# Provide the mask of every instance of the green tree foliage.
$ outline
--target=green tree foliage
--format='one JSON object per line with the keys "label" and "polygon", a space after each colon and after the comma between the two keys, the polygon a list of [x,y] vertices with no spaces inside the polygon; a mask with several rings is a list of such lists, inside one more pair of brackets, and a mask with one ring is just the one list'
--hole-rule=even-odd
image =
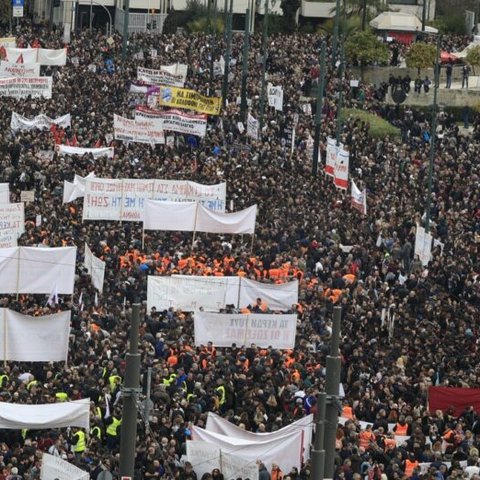
{"label": "green tree foliage", "polygon": [[[349,36],[361,29],[361,18],[358,16],[353,16],[351,17],[341,17],[339,24],[339,31],[341,35]],[[323,33],[333,35],[334,29],[334,19],[328,19],[318,29],[319,33]]]}
{"label": "green tree foliage", "polygon": [[301,5],[301,0],[282,0],[280,6],[283,12],[284,28],[285,33],[293,33],[296,29],[296,16],[297,12]]}
{"label": "green tree foliage", "polygon": [[389,48],[375,36],[372,32],[367,30],[363,32],[358,32],[349,37],[345,45],[345,51],[348,59],[351,61],[360,65],[367,65],[375,63],[384,64],[388,62],[389,58]]}
{"label": "green tree foliage", "polygon": [[407,67],[412,68],[417,68],[419,74],[420,73],[420,69],[425,68],[434,67],[436,60],[436,46],[427,44],[422,42],[418,42],[413,44],[409,50],[406,55],[406,61]]}
{"label": "green tree foliage", "polygon": [[475,70],[475,67],[480,66],[480,46],[478,45],[473,47],[468,50],[467,55],[465,59],[467,63],[473,67]]}
{"label": "green tree foliage", "polygon": [[210,20],[210,26],[209,24],[208,17],[204,16],[192,21],[187,23],[186,30],[191,33],[206,33],[210,31],[218,34],[223,33],[224,29],[223,19],[217,17],[216,23],[212,17]]}
{"label": "green tree foliage", "polygon": [[205,5],[201,0],[188,0],[186,8],[184,11],[176,11],[172,9],[165,20],[163,32],[169,34],[176,33],[177,28],[184,28],[188,30],[187,24],[195,22],[203,17],[207,17],[208,8]]}

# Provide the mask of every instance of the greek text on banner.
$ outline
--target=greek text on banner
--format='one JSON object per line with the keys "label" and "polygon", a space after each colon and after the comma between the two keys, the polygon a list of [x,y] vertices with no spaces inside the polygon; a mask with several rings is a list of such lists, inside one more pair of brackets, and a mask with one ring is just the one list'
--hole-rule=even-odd
{"label": "greek text on banner", "polygon": [[271,347],[275,349],[293,349],[295,345],[295,340],[297,321],[297,315],[257,314],[248,315],[240,314],[229,314],[209,313],[197,311],[194,316],[195,346],[205,345],[211,341],[216,347],[231,347],[232,344],[249,346],[253,343],[261,347]]}
{"label": "greek text on banner", "polygon": [[221,107],[221,97],[207,97],[200,94],[193,90],[174,87],[161,86],[158,98],[159,105],[167,107],[187,109],[196,111],[212,115],[219,115]]}
{"label": "greek text on banner", "polygon": [[52,97],[52,77],[14,77],[10,78],[0,78],[0,96],[7,96],[17,98],[25,98],[29,96],[33,98],[43,97],[49,99]]}

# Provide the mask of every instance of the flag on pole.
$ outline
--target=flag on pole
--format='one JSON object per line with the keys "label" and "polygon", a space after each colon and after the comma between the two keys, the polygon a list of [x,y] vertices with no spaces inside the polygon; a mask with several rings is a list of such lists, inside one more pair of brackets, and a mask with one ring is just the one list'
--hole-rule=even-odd
{"label": "flag on pole", "polygon": [[46,306],[47,305],[52,307],[59,303],[59,300],[57,287],[56,283],[51,293],[48,298]]}
{"label": "flag on pole", "polygon": [[367,212],[366,196],[367,197],[366,189],[362,190],[362,191],[358,188],[353,180],[351,180],[351,203],[352,207],[356,209],[365,216]]}

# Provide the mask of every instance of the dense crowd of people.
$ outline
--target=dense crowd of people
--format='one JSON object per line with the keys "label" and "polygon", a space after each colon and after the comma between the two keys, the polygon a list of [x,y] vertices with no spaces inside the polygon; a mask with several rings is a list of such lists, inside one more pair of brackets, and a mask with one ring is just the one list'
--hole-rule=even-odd
{"label": "dense crowd of people", "polygon": [[[147,367],[152,367],[152,410],[148,424],[139,416],[136,467],[137,479],[197,479],[197,474],[183,458],[192,425],[204,426],[208,412],[216,412],[252,432],[274,431],[306,415],[325,384],[325,358],[329,351],[334,304],[342,307],[342,381],[345,392],[343,420],[337,431],[336,479],[353,480],[479,478],[480,416],[471,408],[458,417],[453,412],[428,411],[427,392],[430,385],[476,387],[479,382],[477,321],[480,305],[480,163],[480,121],[475,120],[472,137],[462,136],[455,122],[447,118],[440,124],[433,174],[431,228],[436,244],[427,267],[414,254],[416,226],[424,223],[430,146],[428,115],[410,108],[398,117],[372,85],[349,86],[353,74],[329,63],[322,116],[321,153],[324,161],[327,136],[335,136],[339,89],[344,91],[344,106],[362,108],[390,120],[402,133],[397,137],[373,138],[366,123],[348,116],[342,120],[340,139],[350,153],[350,176],[367,194],[367,216],[351,208],[349,194],[336,189],[320,164],[320,173],[313,177],[311,142],[317,101],[309,95],[319,82],[319,35],[277,35],[268,39],[268,81],[284,88],[283,113],[267,107],[265,126],[257,142],[238,131],[243,37],[234,33],[227,107],[219,117],[210,117],[206,137],[194,139],[177,134],[173,146],[109,142],[114,113],[132,118],[135,105],[145,102],[145,96],[129,93],[138,67],[188,63],[187,87],[205,94],[208,88],[220,96],[223,78],[209,80],[209,57],[224,55],[225,44],[220,37],[213,53],[208,35],[132,35],[126,62],[121,61],[121,37],[115,34],[108,40],[101,32],[72,34],[66,67],[42,67],[42,74],[54,76],[52,99],[0,98],[0,180],[10,184],[12,202],[19,201],[21,191],[35,189],[35,201],[25,205],[25,230],[19,245],[78,246],[75,295],[61,297],[59,305],[47,305],[44,295],[2,296],[1,305],[33,316],[71,308],[72,326],[68,363],[8,363],[0,372],[0,401],[33,404],[91,398],[91,430],[0,431],[0,480],[39,479],[42,451],[64,458],[90,473],[93,480],[105,469],[118,474],[121,397],[131,304],[142,302],[141,346],[142,385],[145,390]],[[230,348],[194,348],[192,312],[146,310],[147,275],[240,275],[267,283],[283,281],[299,279],[299,304],[290,308],[299,318],[295,350],[284,351],[237,345]],[[190,232],[146,232],[143,249],[141,224],[132,222],[82,221],[82,199],[62,204],[63,181],[91,173],[104,178],[189,179],[206,185],[227,181],[227,208],[237,211],[257,202],[259,210],[255,240],[243,236],[197,234],[193,247]],[[12,111],[29,118],[42,113],[54,118],[71,112],[72,126],[63,132],[63,142],[88,147],[111,145],[115,147],[114,159],[58,155],[52,130],[11,132],[10,122]],[[259,112],[261,35],[252,35],[249,59],[248,96],[254,116]],[[53,33],[25,22],[16,33],[18,47],[36,42],[47,48],[63,47],[61,32]],[[84,243],[107,264],[103,294],[97,294],[83,266]],[[259,479],[309,479],[310,463],[289,472],[269,471],[260,463]],[[219,468],[202,479],[224,479]]]}

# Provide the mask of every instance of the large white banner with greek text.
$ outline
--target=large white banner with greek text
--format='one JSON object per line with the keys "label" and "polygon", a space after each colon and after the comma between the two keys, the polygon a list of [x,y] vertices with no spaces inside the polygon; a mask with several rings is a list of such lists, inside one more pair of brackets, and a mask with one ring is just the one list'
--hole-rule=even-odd
{"label": "large white banner with greek text", "polygon": [[3,204],[0,204],[0,230],[7,229],[13,229],[16,233],[18,238],[25,231],[24,210],[24,203],[7,203]]}
{"label": "large white banner with greek text", "polygon": [[34,429],[32,430],[58,428],[77,427],[89,430],[90,399],[86,398],[81,400],[60,403],[38,404],[32,405],[0,402],[0,428],[21,430],[22,429]]}
{"label": "large white banner with greek text", "polygon": [[147,306],[149,310],[153,307],[162,310],[172,307],[179,308],[185,311],[194,311],[201,307],[206,311],[217,312],[228,305],[233,305],[237,308],[242,308],[255,304],[257,298],[261,298],[271,310],[289,310],[294,304],[298,303],[298,280],[279,284],[270,284],[258,282],[238,277],[215,277],[174,275],[172,276],[148,276],[147,299]]}
{"label": "large white banner with greek text", "polygon": [[170,73],[169,71],[161,70],[150,69],[141,67],[137,67],[137,80],[147,83],[149,85],[163,85],[179,87],[184,87],[186,76],[186,71],[179,74],[175,73]]}
{"label": "large white banner with greek text", "polygon": [[168,131],[197,136],[204,137],[206,133],[207,121],[207,115],[203,114],[190,114],[174,109],[163,111],[149,108],[145,106],[136,106],[135,119],[150,120],[156,122],[163,131]]}
{"label": "large white banner with greek text", "polygon": [[0,62],[0,78],[21,77],[40,77],[40,63],[15,63],[4,61]]}
{"label": "large white banner with greek text", "polygon": [[334,172],[334,183],[337,188],[344,190],[348,190],[349,176],[349,153],[341,148],[337,151],[335,167]]}
{"label": "large white banner with greek text", "polygon": [[9,183],[0,183],[0,204],[10,203]]}
{"label": "large white banner with greek text", "polygon": [[66,65],[67,48],[58,49],[28,48],[5,48],[5,60],[12,63],[23,63],[27,64],[34,63],[39,63],[40,65],[61,66]]}
{"label": "large white banner with greek text", "polygon": [[91,276],[93,285],[101,294],[103,291],[104,280],[105,272],[105,262],[93,255],[93,254],[88,245],[85,242],[85,254],[84,265],[88,272]]}
{"label": "large white banner with greek text", "polygon": [[52,77],[12,77],[10,78],[0,78],[0,96],[4,96],[18,98],[25,98],[29,96],[33,98],[37,98],[41,97],[49,99],[52,97]]}
{"label": "large white banner with greek text", "polygon": [[53,119],[43,114],[38,115],[31,119],[25,117],[12,111],[12,115],[10,125],[11,129],[15,131],[22,130],[30,130],[35,128],[40,129],[49,129],[54,124],[62,128],[67,128],[71,126],[71,118],[70,114],[64,115],[55,119]]}
{"label": "large white banner with greek text", "polygon": [[40,475],[40,480],[89,480],[90,476],[89,473],[58,457],[44,453],[42,454],[42,465]]}
{"label": "large white banner with greek text", "polygon": [[7,294],[53,294],[73,294],[76,260],[76,247],[39,248],[35,247],[0,248],[0,293]]}
{"label": "large white banner with greek text", "polygon": [[118,115],[114,115],[114,139],[126,142],[139,143],[156,144],[165,144],[165,139],[163,129],[155,122],[147,119],[143,120],[137,119],[133,120]]}
{"label": "large white banner with greek text", "polygon": [[277,463],[284,472],[289,472],[292,467],[301,468],[302,460],[302,452],[304,448],[310,448],[310,446],[305,444],[303,431],[301,430],[283,437],[265,441],[252,443],[251,441],[227,436],[207,431],[194,425],[192,428],[192,440],[207,442],[221,449],[222,453],[230,453],[249,461],[253,464],[260,459],[265,465],[268,471],[271,471],[272,463]]}
{"label": "large white banner with greek text", "polygon": [[108,220],[131,221],[142,221],[146,199],[177,202],[198,202],[211,210],[224,213],[226,200],[226,184],[204,185],[189,181],[171,180],[107,179],[93,178],[86,181],[83,214],[83,220]]}
{"label": "large white banner with greek text", "polygon": [[196,311],[194,317],[194,333],[196,346],[206,345],[209,341],[218,347],[231,347],[232,344],[249,346],[253,343],[261,347],[271,347],[275,349],[293,349],[295,345],[295,338],[297,322],[297,315],[261,314],[225,314]]}
{"label": "large white banner with greek text", "polygon": [[35,317],[21,314],[12,310],[1,308],[0,313],[0,339],[0,359],[7,361],[40,362],[51,362],[66,361],[68,353],[71,311],[67,311],[55,314]]}
{"label": "large white banner with greek text", "polygon": [[215,469],[220,469],[225,479],[230,479],[243,478],[253,480],[258,480],[259,472],[256,462],[252,462],[235,455],[224,452],[213,444],[201,441],[187,441],[187,459],[192,465],[195,472],[199,478],[206,473],[210,473]]}

